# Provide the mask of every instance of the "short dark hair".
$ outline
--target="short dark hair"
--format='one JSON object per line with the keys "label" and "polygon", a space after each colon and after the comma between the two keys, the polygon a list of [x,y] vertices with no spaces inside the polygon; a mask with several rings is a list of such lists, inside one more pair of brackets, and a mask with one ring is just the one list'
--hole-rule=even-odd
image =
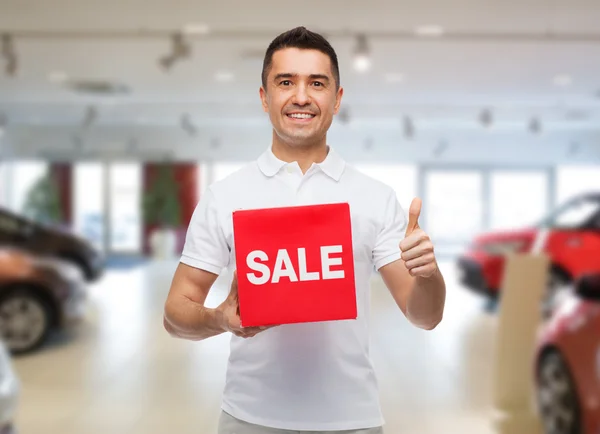
{"label": "short dark hair", "polygon": [[276,51],[287,48],[310,49],[317,50],[325,54],[330,58],[332,71],[338,89],[340,85],[340,77],[338,60],[336,52],[326,38],[319,34],[311,31],[302,26],[300,26],[285,32],[276,37],[267,48],[263,63],[262,76],[262,84],[266,90],[267,79],[272,63],[273,56]]}

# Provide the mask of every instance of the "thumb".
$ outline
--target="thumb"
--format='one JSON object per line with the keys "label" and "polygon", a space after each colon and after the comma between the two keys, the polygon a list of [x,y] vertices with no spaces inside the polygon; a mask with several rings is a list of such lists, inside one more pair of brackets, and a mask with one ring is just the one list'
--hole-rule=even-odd
{"label": "thumb", "polygon": [[415,230],[419,228],[418,220],[421,212],[422,202],[420,198],[414,198],[411,203],[409,210],[409,218],[406,230],[406,235],[408,235]]}

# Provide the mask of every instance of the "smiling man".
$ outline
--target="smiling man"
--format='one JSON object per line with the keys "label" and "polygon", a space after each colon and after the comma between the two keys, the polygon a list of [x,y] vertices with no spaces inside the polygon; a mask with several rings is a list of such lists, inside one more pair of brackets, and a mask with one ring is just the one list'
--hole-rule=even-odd
{"label": "smiling man", "polygon": [[[181,260],[175,274],[165,306],[164,325],[172,336],[198,341],[227,332],[232,333],[230,355],[218,434],[277,434],[342,432],[348,434],[382,434],[384,421],[381,413],[376,376],[369,355],[369,284],[373,267],[379,271],[401,312],[417,327],[431,331],[443,317],[446,290],[429,237],[417,224],[422,202],[413,200],[407,217],[391,188],[361,173],[346,163],[327,141],[327,132],[340,107],[343,94],[336,52],[321,35],[300,27],[279,35],[268,47],[264,60],[260,98],[273,127],[272,143],[256,161],[209,187],[197,207],[190,224]],[[228,298],[215,309],[203,306],[209,291],[224,267],[235,266],[232,213],[236,209],[263,208],[337,202],[349,202],[351,211],[358,319],[346,321],[329,321],[262,328],[241,328],[237,305],[237,281],[235,274]]]}

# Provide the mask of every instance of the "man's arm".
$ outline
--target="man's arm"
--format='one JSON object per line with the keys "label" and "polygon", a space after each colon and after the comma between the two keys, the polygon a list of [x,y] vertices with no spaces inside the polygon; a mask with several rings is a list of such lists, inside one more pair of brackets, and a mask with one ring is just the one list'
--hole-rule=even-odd
{"label": "man's arm", "polygon": [[409,214],[409,219],[404,240],[400,242],[401,259],[390,263],[379,269],[381,276],[396,302],[409,321],[418,327],[428,330],[435,328],[442,320],[444,310],[446,294],[446,286],[435,257],[433,245],[429,237],[418,225],[418,219],[421,209],[421,202],[418,198],[411,203]]}
{"label": "man's arm", "polygon": [[170,290],[164,307],[164,325],[167,331],[173,336],[185,339],[200,340],[220,334],[225,331],[222,324],[222,319],[217,309],[211,309],[204,306],[207,295],[218,276],[214,274],[185,264],[179,263],[173,278]]}
{"label": "man's arm", "polygon": [[384,266],[379,270],[383,280],[397,304],[409,321],[417,327],[427,330],[432,330],[442,321],[445,303],[446,289],[442,274],[438,269],[429,277],[415,277],[411,276],[403,260],[401,259]]}
{"label": "man's arm", "polygon": [[181,263],[177,267],[165,305],[163,323],[165,328],[172,336],[189,340],[203,340],[229,331],[239,337],[250,338],[268,327],[259,327],[241,328],[238,310],[237,274],[234,274],[230,292],[225,301],[215,308],[208,308],[204,306],[208,294],[218,275]]}

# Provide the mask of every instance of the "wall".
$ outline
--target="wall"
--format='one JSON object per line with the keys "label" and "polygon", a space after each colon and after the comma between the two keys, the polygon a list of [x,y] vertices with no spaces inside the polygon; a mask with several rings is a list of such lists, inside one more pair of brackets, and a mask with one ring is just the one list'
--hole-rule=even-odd
{"label": "wall", "polygon": [[[330,131],[328,139],[350,162],[376,162],[386,161],[431,164],[483,164],[536,165],[552,166],[561,163],[600,163],[600,131],[558,129],[545,131],[535,136],[524,129],[435,129],[418,132],[413,140],[407,140],[398,126],[380,125],[376,127],[358,126],[342,126],[335,124]],[[54,160],[75,159],[135,159],[161,161],[167,158],[191,161],[213,160],[236,161],[253,159],[270,144],[272,134],[268,124],[258,123],[257,125],[219,126],[202,126],[195,137],[188,135],[179,127],[125,126],[97,126],[79,142],[73,141],[71,128],[58,126],[22,127],[16,126],[9,130],[4,155],[10,158],[29,157]]]}

